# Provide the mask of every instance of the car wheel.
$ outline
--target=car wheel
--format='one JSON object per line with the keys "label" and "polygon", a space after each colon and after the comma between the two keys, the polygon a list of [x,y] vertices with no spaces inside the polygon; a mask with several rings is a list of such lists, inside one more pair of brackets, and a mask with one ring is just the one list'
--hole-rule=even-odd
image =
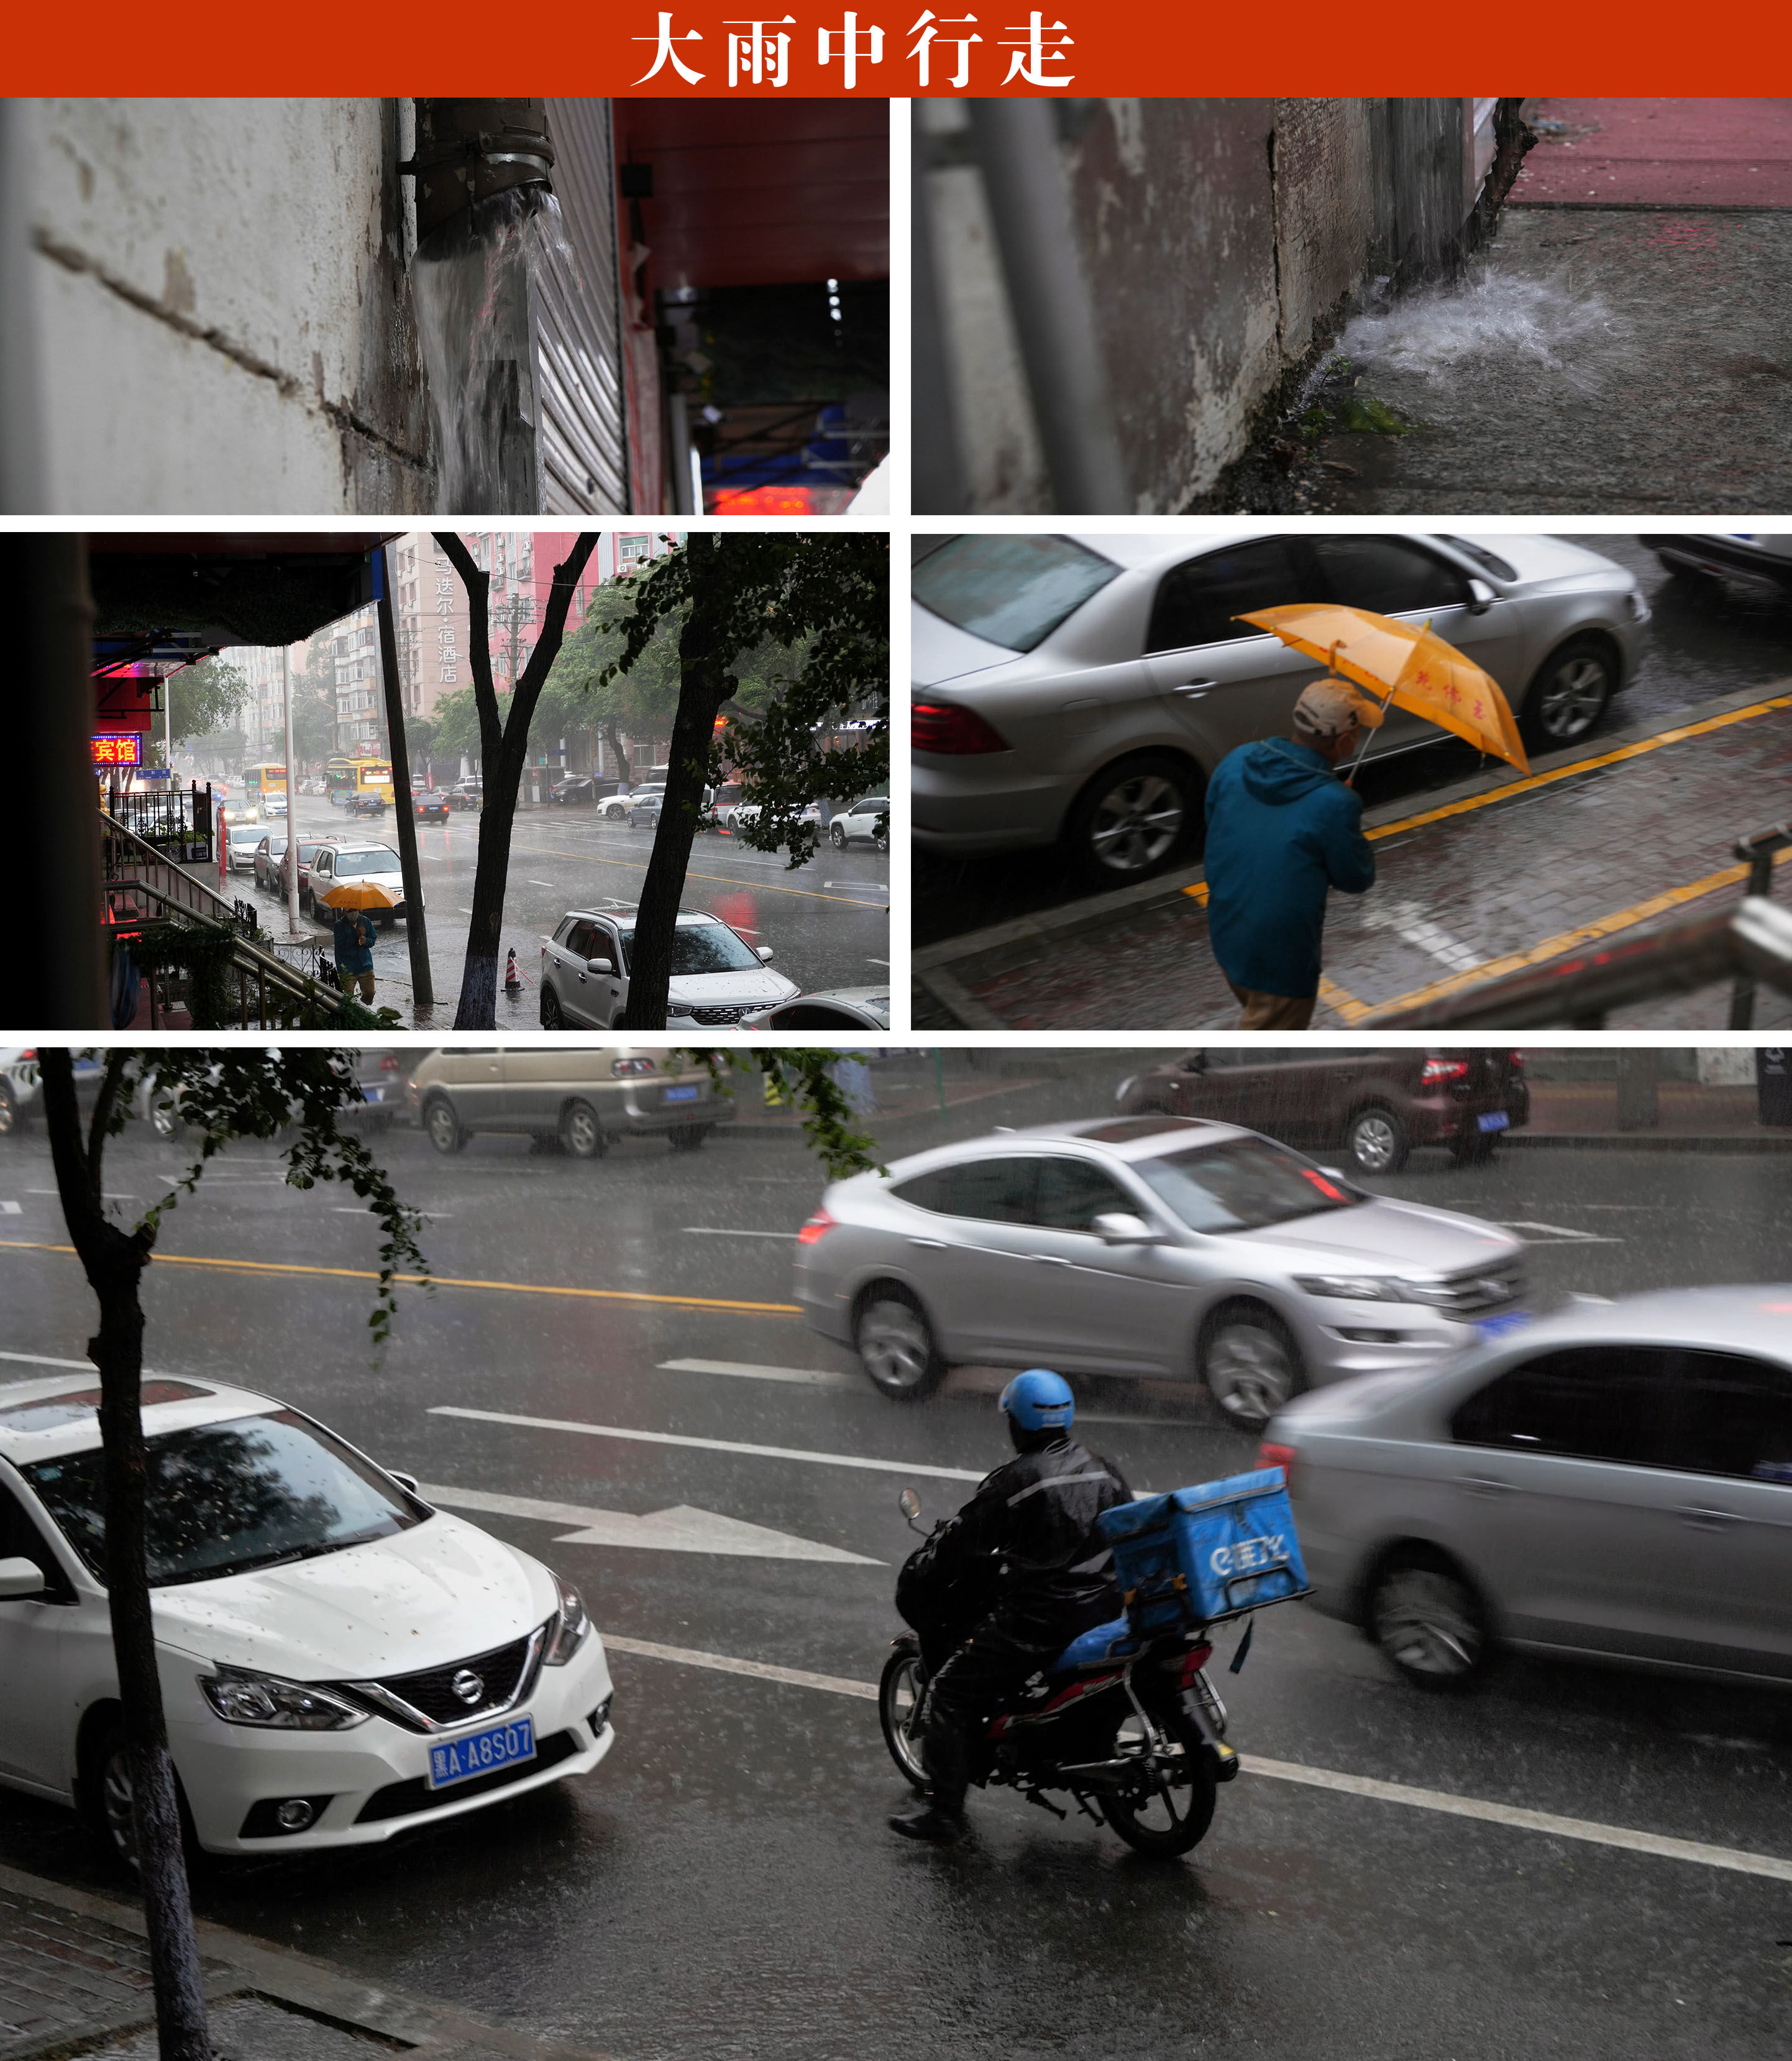
{"label": "car wheel", "polygon": [[669,1135],[669,1144],[674,1152],[693,1152],[701,1148],[709,1134],[710,1127],[706,1125],[693,1125],[671,1131]]}
{"label": "car wheel", "polygon": [[550,982],[545,982],[542,990],[539,1010],[541,1026],[545,1030],[557,1030],[566,1028],[566,1021],[557,991]]}
{"label": "car wheel", "polygon": [[1464,1690],[1486,1671],[1492,1643],[1486,1610],[1479,1597],[1458,1567],[1440,1552],[1416,1550],[1394,1556],[1376,1575],[1368,1601],[1368,1630],[1381,1651],[1410,1682],[1432,1691]]}
{"label": "car wheel", "polygon": [[830,825],[830,834],[831,842],[837,850],[844,850],[847,842],[846,834],[843,825],[837,821]]}
{"label": "car wheel", "polygon": [[21,1117],[10,1089],[3,1083],[0,1083],[0,1136],[11,1135],[20,1127]]}
{"label": "car wheel", "polygon": [[1527,746],[1534,750],[1558,748],[1578,742],[1592,731],[1602,717],[1618,684],[1616,662],[1604,640],[1591,635],[1572,638],[1552,654],[1534,678],[1524,702],[1520,727]]}
{"label": "car wheel", "polygon": [[1244,1429],[1261,1430],[1284,1404],[1307,1386],[1299,1349],[1285,1323],[1263,1304],[1239,1299],[1222,1305],[1206,1321],[1200,1344],[1200,1374],[1214,1400],[1225,1415]]}
{"label": "car wheel", "polygon": [[433,1146],[439,1152],[449,1155],[462,1150],[466,1140],[466,1134],[451,1103],[446,1097],[438,1095],[430,1101],[426,1109],[422,1123]]}
{"label": "car wheel", "polygon": [[1379,1106],[1358,1111],[1346,1129],[1345,1144],[1350,1159],[1358,1170],[1367,1174],[1397,1174],[1410,1158],[1410,1143],[1405,1125],[1394,1111]]}
{"label": "car wheel", "polygon": [[1117,760],[1088,783],[1070,812],[1065,835],[1070,857],[1085,878],[1110,887],[1126,885],[1160,870],[1187,846],[1198,814],[1198,778],[1188,762],[1166,753],[1142,752]]}
{"label": "car wheel", "polygon": [[134,1787],[127,1744],[122,1723],[115,1719],[106,1725],[87,1755],[82,1798],[90,1823],[122,1865],[134,1875],[138,1868]]}
{"label": "car wheel", "polygon": [[886,1282],[874,1287],[862,1298],[854,1323],[854,1343],[864,1370],[875,1387],[892,1400],[917,1401],[935,1391],[949,1371],[921,1304],[910,1291],[899,1284]]}
{"label": "car wheel", "polygon": [[569,1155],[575,1158],[590,1160],[602,1158],[607,1148],[599,1117],[591,1105],[584,1100],[575,1100],[567,1105],[562,1115],[559,1129],[560,1143]]}

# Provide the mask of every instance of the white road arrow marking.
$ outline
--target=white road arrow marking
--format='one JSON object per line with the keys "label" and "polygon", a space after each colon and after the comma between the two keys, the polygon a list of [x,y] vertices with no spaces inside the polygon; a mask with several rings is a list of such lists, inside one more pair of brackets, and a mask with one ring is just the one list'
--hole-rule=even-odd
{"label": "white road arrow marking", "polygon": [[450,1507],[487,1511],[558,1524],[569,1523],[579,1528],[558,1534],[554,1541],[742,1556],[879,1566],[878,1560],[698,1508],[682,1505],[642,1516],[583,1507],[437,1485],[420,1484],[418,1493],[429,1501]]}
{"label": "white road arrow marking", "polygon": [[834,1371],[703,1359],[686,1359],[658,1363],[659,1371],[699,1373],[835,1389],[860,1388],[866,1385],[853,1375]]}
{"label": "white road arrow marking", "polygon": [[1623,1243],[1624,1239],[1597,1235],[1533,1220],[1494,1220],[1501,1223],[1502,1227],[1543,1234],[1543,1239],[1526,1239],[1527,1243],[1542,1242],[1601,1243]]}
{"label": "white road arrow marking", "polygon": [[12,1200],[0,1201],[0,1214],[12,1215],[22,1215],[22,1206],[18,1202]]}

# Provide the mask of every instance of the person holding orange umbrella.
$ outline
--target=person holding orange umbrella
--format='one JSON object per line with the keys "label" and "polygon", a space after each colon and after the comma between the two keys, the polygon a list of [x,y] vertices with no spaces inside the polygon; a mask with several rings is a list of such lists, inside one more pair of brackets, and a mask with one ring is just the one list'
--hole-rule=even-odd
{"label": "person holding orange umbrella", "polygon": [[1337,774],[1382,718],[1382,707],[1341,678],[1327,678],[1308,685],[1294,706],[1291,736],[1240,746],[1219,762],[1207,788],[1205,861],[1210,948],[1241,1006],[1240,1030],[1305,1030],[1314,1014],[1322,967],[1322,928],[1330,890],[1362,894],[1375,882],[1374,855],[1361,829],[1362,800]]}

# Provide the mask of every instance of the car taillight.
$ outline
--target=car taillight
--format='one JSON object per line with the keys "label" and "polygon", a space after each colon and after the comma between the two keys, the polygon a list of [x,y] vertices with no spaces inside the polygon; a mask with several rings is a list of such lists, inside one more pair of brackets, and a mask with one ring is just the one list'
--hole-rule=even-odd
{"label": "car taillight", "polygon": [[1259,1443],[1258,1464],[1260,1469],[1278,1468],[1283,1472],[1286,1484],[1291,1487],[1296,1457],[1296,1449],[1286,1444],[1266,1441]]}
{"label": "car taillight", "polygon": [[1431,1059],[1426,1062],[1422,1071],[1421,1083],[1428,1083],[1465,1079],[1470,1072],[1470,1064],[1467,1061]]}
{"label": "car taillight", "polygon": [[1509,1063],[1511,1072],[1514,1075],[1522,1075],[1524,1067],[1524,1053],[1515,1051],[1509,1053]]}
{"label": "car taillight", "polygon": [[970,710],[954,704],[934,704],[923,702],[914,703],[911,710],[911,744],[913,750],[938,755],[960,755],[1005,752],[1011,747],[990,723]]}
{"label": "car taillight", "polygon": [[832,1229],[837,1227],[837,1222],[824,1208],[818,1211],[805,1223],[798,1233],[798,1242],[806,1245],[811,1245],[818,1242]]}
{"label": "car taillight", "polygon": [[641,1056],[618,1058],[612,1062],[611,1073],[617,1077],[636,1077],[650,1075],[656,1071],[656,1063],[650,1058]]}

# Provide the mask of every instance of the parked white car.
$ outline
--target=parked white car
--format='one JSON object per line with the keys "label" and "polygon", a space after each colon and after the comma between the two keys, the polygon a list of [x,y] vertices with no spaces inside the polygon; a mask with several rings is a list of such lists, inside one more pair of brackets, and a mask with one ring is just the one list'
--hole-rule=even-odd
{"label": "parked white car", "polygon": [[[770,969],[772,946],[754,946],[714,914],[698,911],[680,913],[673,938],[666,1028],[733,1028],[746,1015],[784,1002],[799,992],[797,984]],[[616,1022],[626,1005],[636,912],[626,904],[597,910],[574,910],[564,917],[542,950],[540,1014],[542,1028],[609,1027]]]}
{"label": "parked white car", "polygon": [[[366,1844],[594,1769],[614,1744],[607,1659],[577,1590],[530,1556],[422,1499],[409,1479],[389,1473],[302,1413],[265,1395],[210,1382],[149,1379],[144,1384],[152,1609],[172,1759],[202,1848],[242,1855]],[[0,1784],[78,1807],[128,1862],[135,1834],[106,1590],[98,1386],[75,1373],[0,1386]]]}
{"label": "parked white car", "polygon": [[834,815],[830,824],[830,838],[836,849],[842,849],[853,839],[869,841],[881,852],[889,850],[889,796],[881,794],[862,798]]}
{"label": "parked white car", "polygon": [[626,791],[608,796],[598,803],[596,812],[600,818],[627,821],[632,810],[650,801],[656,802],[662,800],[666,790],[665,782],[647,782]]}

